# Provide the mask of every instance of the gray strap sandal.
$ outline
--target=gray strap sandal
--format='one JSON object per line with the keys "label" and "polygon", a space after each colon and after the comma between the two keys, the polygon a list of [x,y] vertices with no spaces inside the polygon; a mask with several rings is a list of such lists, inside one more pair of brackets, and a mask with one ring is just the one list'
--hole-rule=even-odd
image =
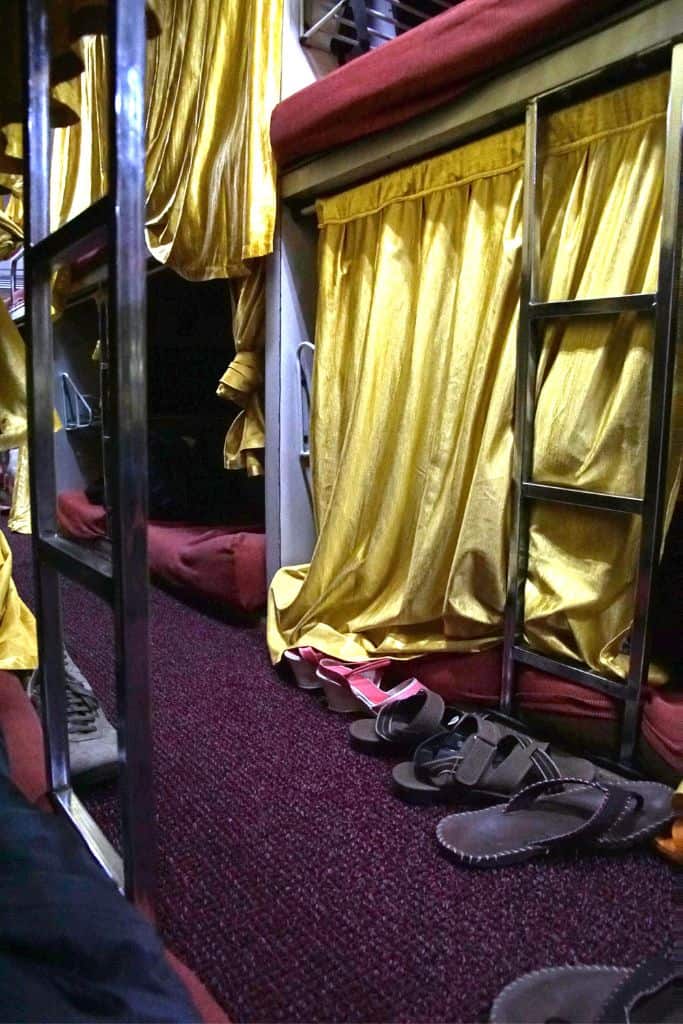
{"label": "gray strap sandal", "polygon": [[480,799],[503,802],[528,784],[538,781],[566,777],[613,782],[623,781],[619,776],[597,767],[586,759],[551,750],[547,742],[538,741],[500,720],[495,713],[464,713],[451,723],[451,728],[426,739],[414,752],[412,761],[399,764],[393,770],[393,786],[398,795],[411,803],[433,803],[461,799]]}
{"label": "gray strap sandal", "polygon": [[504,988],[494,1002],[490,1014],[490,1024],[548,1024],[561,1021],[567,1024],[623,1024],[658,1021],[662,1024],[673,1024],[681,1019],[681,983],[683,979],[683,966],[665,958],[654,957],[634,969],[608,966],[566,966],[543,969],[523,975]]}
{"label": "gray strap sandal", "polygon": [[504,806],[449,815],[437,825],[437,838],[444,850],[457,861],[477,868],[490,868],[519,863],[555,852],[563,852],[579,848],[608,851],[630,847],[655,835],[671,819],[671,789],[663,784],[631,782],[616,785],[578,779],[543,780],[527,786]]}
{"label": "gray strap sandal", "polygon": [[351,747],[364,753],[374,754],[387,752],[393,750],[409,750],[441,728],[445,707],[443,699],[435,693],[424,688],[419,692],[402,700],[389,701],[379,707],[378,713],[374,719],[360,719],[352,723],[349,730],[349,740]]}

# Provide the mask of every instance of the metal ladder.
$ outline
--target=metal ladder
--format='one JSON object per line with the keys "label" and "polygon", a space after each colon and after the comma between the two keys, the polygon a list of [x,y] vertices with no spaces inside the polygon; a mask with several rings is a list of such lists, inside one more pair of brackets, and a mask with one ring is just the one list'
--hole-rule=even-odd
{"label": "metal ladder", "polygon": [[[50,159],[49,93],[50,63],[46,0],[24,0],[25,103],[24,153],[27,167],[25,268],[30,460],[37,618],[48,775],[52,800],[81,833],[91,851],[108,874],[149,917],[153,912],[155,853],[148,666],[147,579],[147,459],[144,201],[145,136],[144,132],[145,0],[111,0],[109,7],[110,70],[109,121],[109,194],[51,234],[49,222],[49,181]],[[111,558],[58,536],[56,518],[56,480],[53,435],[54,379],[50,281],[53,269],[76,258],[97,240],[107,243],[112,443],[107,468],[113,505]],[[71,786],[64,682],[60,574],[70,577],[113,605],[123,861],[74,794]]]}
{"label": "metal ladder", "polygon": [[[548,302],[538,301],[541,201],[540,176],[539,113],[561,90],[529,101],[526,112],[521,305],[518,331],[514,420],[513,517],[505,620],[501,709],[510,714],[514,703],[516,664],[525,664],[587,687],[622,702],[618,759],[625,767],[633,764],[638,736],[641,690],[649,670],[649,615],[662,541],[673,388],[679,320],[681,253],[683,214],[681,207],[681,154],[683,139],[683,44],[676,44],[671,53],[671,79],[667,118],[661,240],[657,292]],[[644,493],[642,497],[594,492],[539,483],[532,480],[537,373],[543,326],[548,320],[617,315],[630,310],[654,318],[654,340]],[[524,641],[524,593],[528,570],[531,503],[541,501],[599,510],[608,514],[640,516],[642,525],[628,676],[625,683],[608,678],[576,662],[565,661],[535,652]]]}

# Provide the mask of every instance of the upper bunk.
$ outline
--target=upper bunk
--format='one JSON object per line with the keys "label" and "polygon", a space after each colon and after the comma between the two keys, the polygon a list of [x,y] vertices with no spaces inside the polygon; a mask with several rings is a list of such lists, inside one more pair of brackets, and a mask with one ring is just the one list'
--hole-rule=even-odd
{"label": "upper bunk", "polygon": [[272,113],[271,142],[280,171],[280,196],[285,201],[304,205],[318,196],[339,191],[523,118],[527,100],[606,70],[642,53],[642,73],[647,73],[649,54],[683,34],[683,9],[677,0],[642,0],[633,4],[619,0],[597,0],[589,5],[582,0],[464,0],[457,6],[344,66],[283,101]]}

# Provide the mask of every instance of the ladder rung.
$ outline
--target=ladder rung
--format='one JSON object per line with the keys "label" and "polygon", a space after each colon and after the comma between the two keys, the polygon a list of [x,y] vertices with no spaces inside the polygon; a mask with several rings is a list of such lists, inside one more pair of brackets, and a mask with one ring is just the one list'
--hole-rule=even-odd
{"label": "ladder rung", "polygon": [[645,311],[653,312],[656,305],[656,293],[636,293],[618,296],[544,302],[534,302],[529,304],[529,316],[534,319],[608,315],[631,311]]}
{"label": "ladder rung", "polygon": [[110,211],[109,196],[104,196],[58,229],[30,247],[30,257],[27,264],[34,267],[44,263],[56,264],[70,262],[92,253],[93,247],[99,244],[106,243]]}
{"label": "ladder rung", "polygon": [[84,806],[71,789],[59,789],[52,792],[53,799],[61,810],[70,820],[84,839],[92,855],[121,891],[124,887],[124,872],[121,858]]}
{"label": "ladder rung", "polygon": [[624,495],[620,495],[604,492],[598,492],[525,481],[522,485],[522,493],[525,498],[559,503],[577,507],[582,507],[605,511],[639,515],[643,512],[644,502],[642,498]]}
{"label": "ladder rung", "polygon": [[113,574],[111,560],[100,551],[94,550],[86,545],[56,535],[50,538],[41,538],[39,542],[39,553],[41,558],[60,572],[79,583],[109,602],[113,601]]}
{"label": "ladder rung", "polygon": [[611,680],[587,668],[583,668],[579,665],[544,655],[532,650],[524,645],[514,645],[511,652],[514,661],[528,665],[539,670],[579,684],[587,688],[604,694],[618,700],[625,701],[633,698],[633,693],[627,683]]}

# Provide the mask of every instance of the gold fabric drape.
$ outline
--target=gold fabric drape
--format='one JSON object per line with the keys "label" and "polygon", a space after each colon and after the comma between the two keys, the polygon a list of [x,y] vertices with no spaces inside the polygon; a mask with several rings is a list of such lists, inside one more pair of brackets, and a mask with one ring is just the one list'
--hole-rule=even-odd
{"label": "gold fabric drape", "polygon": [[12,502],[8,517],[8,528],[13,532],[28,535],[32,533],[28,445],[23,445],[19,448],[16,474],[12,496]]}
{"label": "gold fabric drape", "polygon": [[30,670],[38,666],[35,621],[32,614],[20,599],[12,578],[12,558],[8,542],[0,529],[0,669],[8,671]]}
{"label": "gold fabric drape", "polygon": [[30,533],[30,505],[28,475],[27,422],[25,375],[25,354],[24,343],[4,304],[0,300],[0,450],[4,451],[19,447],[19,459],[8,524],[9,528],[17,532]]}
{"label": "gold fabric drape", "polygon": [[263,261],[257,261],[248,277],[232,281],[233,309],[233,335],[235,343],[236,356],[221,379],[217,391],[219,396],[239,405],[242,409],[231,425],[225,440],[224,463],[226,469],[245,469],[249,475],[263,475],[263,452],[265,444],[265,427],[263,407],[263,385],[264,379],[263,354],[265,339],[265,270]]}
{"label": "gold fabric drape", "polygon": [[[284,0],[246,0],[238,5],[220,0],[188,0],[180,5],[172,0],[157,0],[157,8],[164,32],[148,46],[146,118],[147,142],[147,241],[150,254],[188,279],[199,280],[246,275],[246,261],[272,252],[275,211],[275,170],[269,143],[269,115],[279,98],[282,10]],[[85,73],[73,83],[75,107],[80,111],[80,123],[54,132],[52,193],[54,226],[71,219],[107,191],[107,42],[99,36],[84,39],[79,47]]]}
{"label": "gold fabric drape", "polygon": [[25,349],[23,340],[4,303],[0,300],[0,450],[8,450],[25,444],[27,427],[26,407]]}
{"label": "gold fabric drape", "polygon": [[[311,565],[280,570],[271,584],[268,643],[274,661],[289,647],[308,644],[345,660],[479,649],[501,642],[508,548],[514,373],[520,273],[523,128],[513,128],[320,203],[319,293],[311,435],[314,498],[319,534]],[[662,75],[551,116],[543,181],[542,278],[545,297],[567,299],[656,289],[667,78]],[[547,329],[539,377],[535,479],[630,494],[642,491],[652,333],[646,318],[624,316],[554,325]],[[528,636],[539,649],[584,660],[599,670],[624,674],[617,649],[630,624],[639,523],[632,518],[541,504],[532,516],[530,570],[526,596]],[[680,448],[672,459],[670,511],[681,470]]]}
{"label": "gold fabric drape", "polygon": [[[276,201],[275,170],[269,139],[270,113],[279,99],[283,0],[244,0],[239,4],[213,0],[188,0],[183,4],[160,0],[157,5],[164,33],[148,49],[147,86],[147,245],[152,256],[192,281],[224,277],[241,278],[234,292],[237,307],[264,301],[255,294],[266,287],[257,260],[272,251]],[[54,132],[52,181],[52,218],[54,227],[70,219],[107,191],[106,113],[107,61],[105,40],[88,37],[80,46],[85,72],[75,84],[80,123]],[[218,386],[233,389],[236,376],[249,374],[248,394],[239,388],[243,410],[228,432],[225,447],[226,465],[261,473],[264,423],[262,388],[263,370],[262,339],[250,333],[250,312],[245,313],[245,332],[236,337],[237,357]],[[16,222],[21,223],[21,199],[12,199],[9,208]]]}
{"label": "gold fabric drape", "polygon": [[[9,223],[0,223],[0,258],[5,259],[15,250],[22,236],[23,212],[21,205],[21,177],[23,170],[21,124],[23,117],[22,90],[22,21],[20,0],[3,0],[3,29],[5,44],[0,71],[0,194],[10,194],[20,200],[12,206]],[[75,125],[79,121],[80,105],[79,91],[75,81],[85,68],[82,50],[82,36],[108,32],[107,14],[108,0],[50,0],[47,6],[51,57],[50,72],[51,83],[50,116],[52,127],[59,128]],[[147,36],[151,38],[158,36],[161,27],[157,11],[157,0],[146,0]]]}

